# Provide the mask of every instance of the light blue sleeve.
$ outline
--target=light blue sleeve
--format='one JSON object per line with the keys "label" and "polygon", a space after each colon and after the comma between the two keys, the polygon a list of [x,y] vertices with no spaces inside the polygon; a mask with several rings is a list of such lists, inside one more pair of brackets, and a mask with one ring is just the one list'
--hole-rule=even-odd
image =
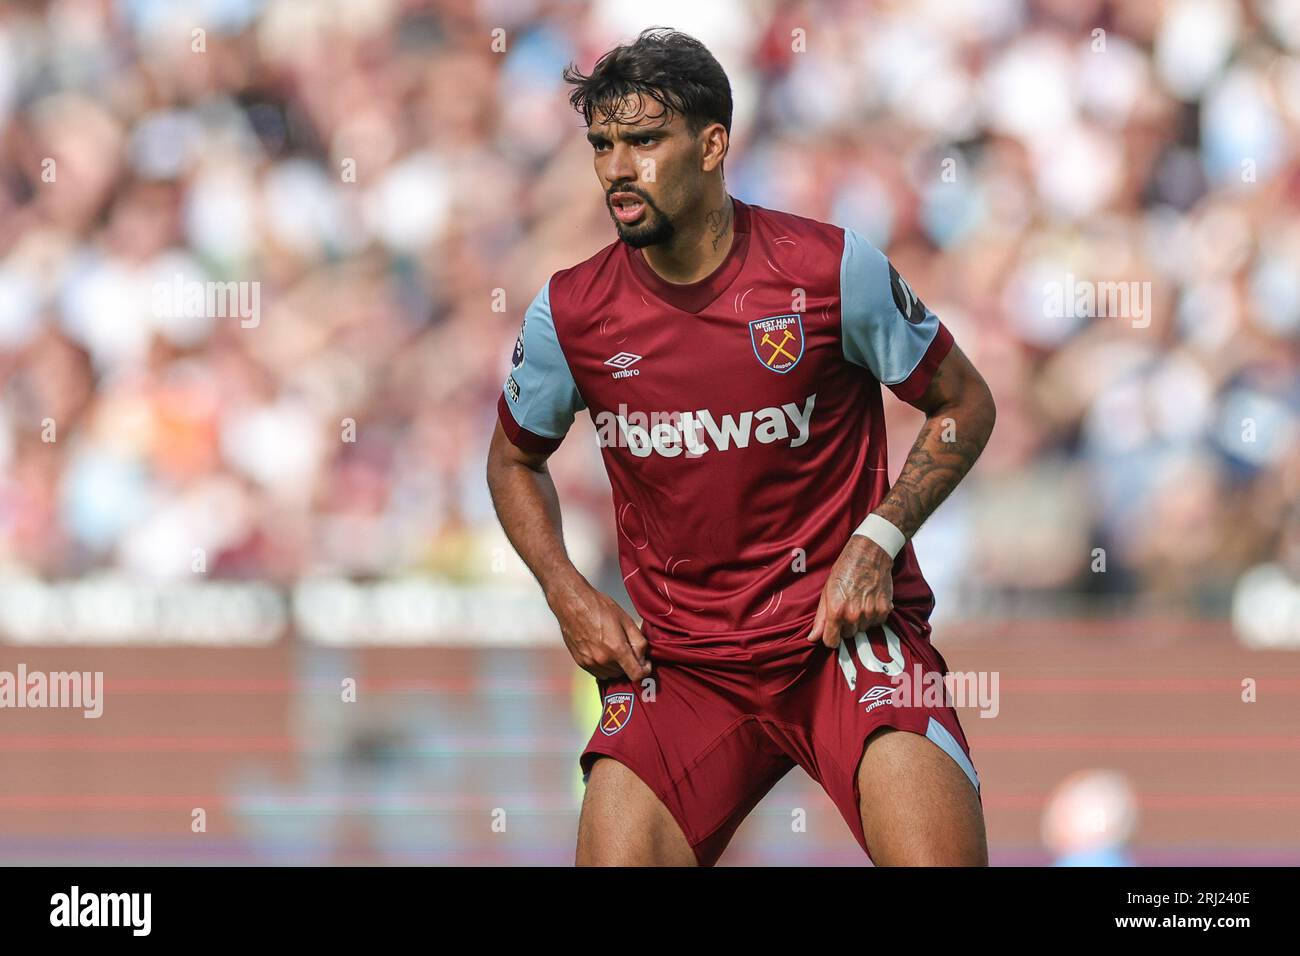
{"label": "light blue sleeve", "polygon": [[848,361],[868,369],[884,385],[896,385],[908,379],[921,363],[940,330],[940,320],[921,301],[880,250],[854,231],[846,228],[840,280],[843,355]]}
{"label": "light blue sleeve", "polygon": [[[558,339],[550,306],[549,280],[527,308],[511,359],[512,368],[503,388],[503,402],[517,426],[543,439],[561,440],[574,422],[576,412],[586,407],[577,387]],[[517,435],[510,434],[513,442]]]}

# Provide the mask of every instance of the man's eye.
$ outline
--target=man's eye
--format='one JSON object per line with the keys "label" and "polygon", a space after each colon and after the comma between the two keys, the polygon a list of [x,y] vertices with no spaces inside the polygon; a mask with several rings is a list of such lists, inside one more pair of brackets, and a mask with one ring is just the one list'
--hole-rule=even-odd
{"label": "man's eye", "polygon": [[647,147],[654,144],[655,138],[646,136],[648,137],[641,137],[637,138],[638,144],[644,147]]}

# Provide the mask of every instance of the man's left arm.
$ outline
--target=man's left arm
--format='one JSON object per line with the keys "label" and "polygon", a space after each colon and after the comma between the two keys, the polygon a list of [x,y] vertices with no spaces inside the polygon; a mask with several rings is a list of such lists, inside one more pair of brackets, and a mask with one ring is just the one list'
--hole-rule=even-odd
{"label": "man's left arm", "polygon": [[[900,476],[873,513],[893,525],[908,541],[974,465],[992,433],[996,412],[993,398],[985,380],[954,343],[921,395],[910,402],[927,414],[926,420],[904,464]],[[837,560],[824,587],[808,641],[820,640],[828,647],[837,647],[841,639],[884,622],[893,608],[892,571],[894,559],[876,540],[854,533]]]}

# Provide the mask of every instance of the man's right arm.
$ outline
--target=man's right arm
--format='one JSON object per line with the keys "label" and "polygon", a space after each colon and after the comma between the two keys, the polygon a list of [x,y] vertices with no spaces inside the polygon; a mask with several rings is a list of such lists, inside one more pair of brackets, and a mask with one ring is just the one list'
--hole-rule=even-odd
{"label": "man's right arm", "polygon": [[496,512],[508,539],[540,584],[576,664],[600,679],[625,675],[635,681],[650,675],[646,640],[628,614],[612,599],[595,589],[574,566],[563,543],[561,514],[557,491],[546,464],[547,453],[525,451],[512,444],[498,422],[491,441],[487,471],[488,485]]}
{"label": "man's right arm", "polygon": [[567,647],[578,664],[598,678],[625,676],[636,681],[648,675],[645,638],[627,613],[612,599],[596,590],[573,565],[564,546],[559,499],[546,463],[571,425],[576,411],[585,407],[558,341],[550,308],[548,283],[528,307],[512,359],[512,370],[498,402],[498,419],[491,442],[487,465],[487,481],[496,512],[508,539],[537,579],[558,622]]}

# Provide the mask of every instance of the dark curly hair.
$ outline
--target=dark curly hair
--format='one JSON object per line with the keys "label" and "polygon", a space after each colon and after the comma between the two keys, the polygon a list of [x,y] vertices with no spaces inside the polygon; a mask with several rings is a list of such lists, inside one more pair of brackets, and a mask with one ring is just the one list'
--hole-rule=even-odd
{"label": "dark curly hair", "polygon": [[641,32],[634,41],[611,49],[599,59],[590,75],[583,75],[573,63],[564,70],[563,79],[575,87],[569,97],[571,104],[590,126],[597,112],[601,122],[624,121],[631,118],[623,99],[633,93],[642,94],[662,106],[665,112],[659,115],[675,114],[683,117],[692,135],[697,135],[707,125],[720,122],[730,135],[733,107],[730,83],[720,64],[702,43],[689,35],[666,27],[651,27]]}

